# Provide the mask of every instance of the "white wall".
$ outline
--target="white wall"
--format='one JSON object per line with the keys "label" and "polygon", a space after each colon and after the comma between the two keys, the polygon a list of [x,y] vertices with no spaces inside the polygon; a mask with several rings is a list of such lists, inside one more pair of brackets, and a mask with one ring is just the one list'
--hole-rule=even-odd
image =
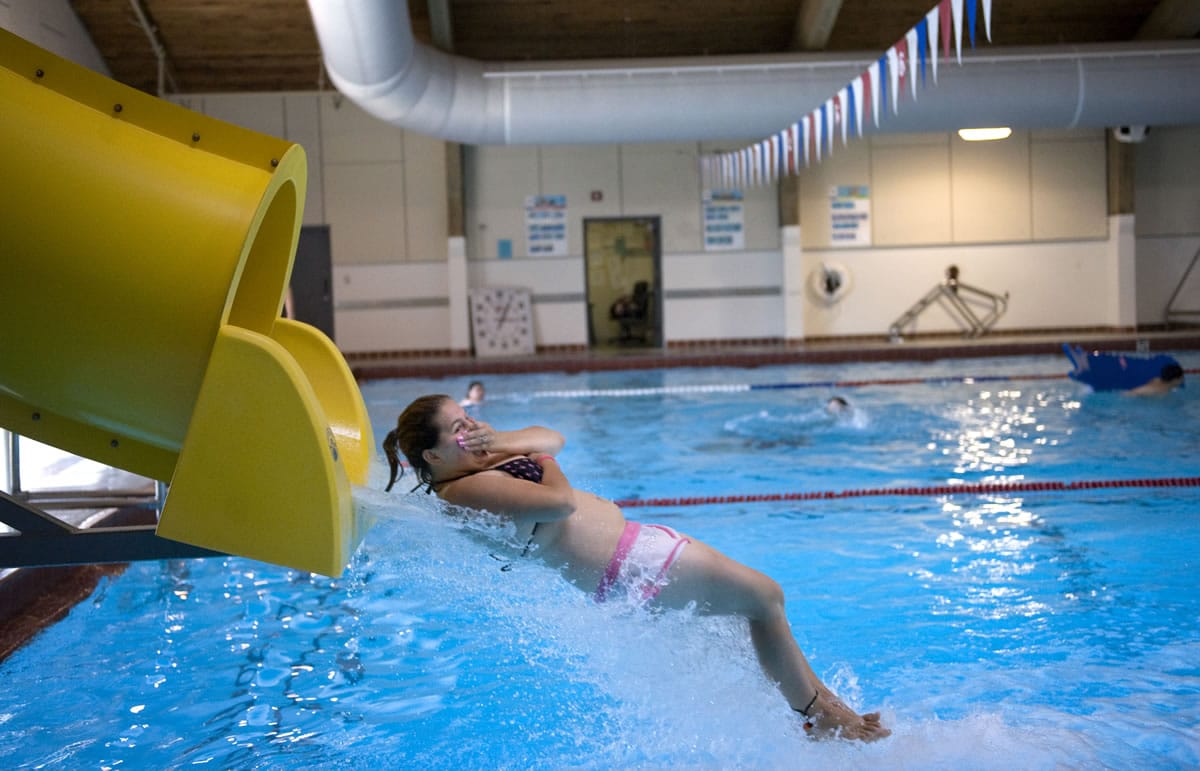
{"label": "white wall", "polygon": [[96,48],[82,23],[67,0],[0,0],[0,27],[62,57],[111,77],[111,72]]}
{"label": "white wall", "polygon": [[[962,282],[998,295],[1009,294],[1007,310],[994,329],[1133,326],[1130,302],[1122,302],[1118,278],[1132,266],[1132,246],[1121,241],[1119,224],[1107,218],[1105,137],[1100,130],[1014,133],[1007,141],[968,143],[948,134],[888,135],[866,138],[843,148],[839,143],[833,155],[800,176],[801,249],[788,251],[786,268],[788,303],[800,303],[803,310],[790,316],[788,337],[879,335],[944,278],[947,266],[958,265]],[[872,246],[831,249],[829,190],[837,186],[867,186],[870,193]],[[830,306],[809,288],[813,274],[825,263],[837,264],[850,274],[852,289]],[[950,332],[964,329],[962,322],[935,304],[921,314],[909,332]]]}
{"label": "white wall", "polygon": [[[1117,299],[1115,251],[1119,242],[1115,240],[1057,241],[857,250],[804,250],[793,273],[803,284],[789,287],[793,294],[804,296],[803,332],[805,337],[882,334],[912,305],[943,280],[948,264],[958,265],[963,282],[996,294],[1010,293],[1007,310],[994,329],[1034,329],[1133,325],[1121,323],[1121,307]],[[852,289],[837,303],[825,306],[810,290],[808,282],[824,261],[844,267],[852,279]],[[940,332],[964,330],[959,321],[935,305],[919,316],[911,332]]]}
{"label": "white wall", "polygon": [[[1136,146],[1136,183],[1137,317],[1140,324],[1162,324],[1167,304],[1176,289],[1181,289],[1172,308],[1200,311],[1200,266],[1193,270],[1184,284],[1179,286],[1189,265],[1200,247],[1200,127],[1153,127],[1144,142]],[[1193,322],[1200,321],[1200,317],[1190,317]]]}

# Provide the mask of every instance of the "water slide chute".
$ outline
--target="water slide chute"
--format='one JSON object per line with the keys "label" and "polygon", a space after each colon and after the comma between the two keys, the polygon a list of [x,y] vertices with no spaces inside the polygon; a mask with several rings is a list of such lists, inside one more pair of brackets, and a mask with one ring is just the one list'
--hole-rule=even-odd
{"label": "water slide chute", "polygon": [[340,351],[319,330],[280,316],[298,241],[306,186],[306,159],[301,146],[204,116],[113,81],[0,30],[0,426],[64,450],[171,484],[156,530],[159,537],[309,571],[338,576],[369,525],[355,520],[350,486],[365,483],[374,441],[361,395]]}

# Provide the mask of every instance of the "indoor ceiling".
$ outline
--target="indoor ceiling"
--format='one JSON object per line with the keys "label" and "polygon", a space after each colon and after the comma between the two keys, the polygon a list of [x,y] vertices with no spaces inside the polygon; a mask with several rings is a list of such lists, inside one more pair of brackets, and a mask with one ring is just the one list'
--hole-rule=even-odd
{"label": "indoor ceiling", "polygon": [[[415,38],[456,55],[488,62],[707,56],[813,51],[883,52],[932,8],[935,0],[409,0]],[[159,91],[159,60],[146,28],[152,30],[162,50],[165,93],[192,93],[315,90],[329,87],[322,70],[320,52],[306,0],[71,0],[115,79],[153,94]],[[1199,0],[993,0],[992,33],[996,46],[1055,45],[1196,37],[1200,27]]]}

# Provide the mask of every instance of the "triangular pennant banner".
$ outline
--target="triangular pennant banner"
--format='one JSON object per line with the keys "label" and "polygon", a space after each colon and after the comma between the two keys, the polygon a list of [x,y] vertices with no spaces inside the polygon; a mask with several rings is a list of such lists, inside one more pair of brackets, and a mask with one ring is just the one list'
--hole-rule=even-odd
{"label": "triangular pennant banner", "polygon": [[[956,59],[961,66],[964,23],[972,48],[975,44],[977,0],[938,0],[936,4],[900,39],[847,84],[803,117],[778,132],[739,150],[701,156],[698,171],[705,189],[721,186],[730,189],[743,188],[750,184],[773,184],[786,174],[795,174],[833,153],[836,132],[840,129],[843,147],[848,144],[850,131],[861,138],[864,123],[873,123],[877,129],[888,116],[889,97],[892,114],[899,114],[900,95],[907,85],[914,102],[917,98],[917,80],[926,86],[926,68],[931,71],[934,85],[939,79],[939,42],[943,61],[949,60],[952,36]],[[979,0],[983,7],[984,25],[987,41],[991,42],[992,0]]]}

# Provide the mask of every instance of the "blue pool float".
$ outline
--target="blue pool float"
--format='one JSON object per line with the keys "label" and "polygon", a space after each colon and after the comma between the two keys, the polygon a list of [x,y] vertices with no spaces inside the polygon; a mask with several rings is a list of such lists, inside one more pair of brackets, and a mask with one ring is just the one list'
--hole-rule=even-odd
{"label": "blue pool float", "polygon": [[1097,352],[1086,353],[1081,347],[1063,343],[1063,351],[1074,367],[1068,374],[1070,378],[1090,386],[1096,391],[1131,390],[1142,386],[1161,375],[1165,367],[1172,365],[1179,367],[1178,362],[1170,355],[1160,354],[1150,357],[1138,357],[1119,353]]}

